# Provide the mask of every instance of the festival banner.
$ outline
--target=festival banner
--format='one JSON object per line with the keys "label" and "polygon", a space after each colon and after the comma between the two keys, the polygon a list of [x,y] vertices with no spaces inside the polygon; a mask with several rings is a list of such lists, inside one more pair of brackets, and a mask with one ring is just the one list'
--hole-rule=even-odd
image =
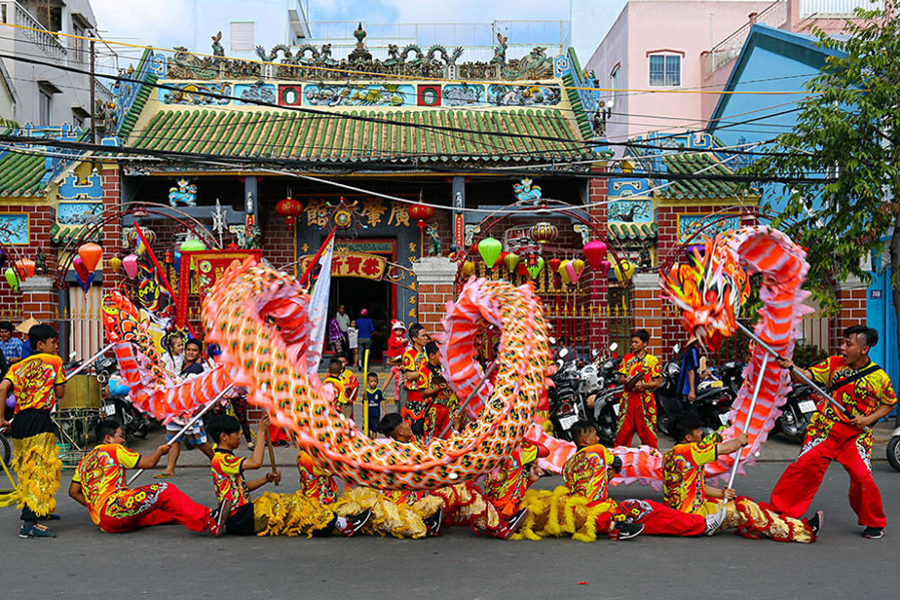
{"label": "festival banner", "polygon": [[329,236],[325,251],[321,255],[317,263],[320,267],[319,275],[316,281],[311,295],[309,307],[309,318],[312,325],[307,354],[307,368],[309,372],[316,373],[320,363],[324,345],[326,326],[328,318],[327,314],[330,294],[331,273],[333,272],[334,248],[334,236]]}
{"label": "festival banner", "polygon": [[199,294],[201,303],[217,280],[234,261],[241,262],[250,256],[261,258],[261,250],[257,249],[240,250],[227,249],[225,250],[211,250],[185,251],[181,253],[176,316],[176,326],[180,329],[184,328],[188,315],[189,296],[193,294]]}
{"label": "festival banner", "polygon": [[[338,277],[356,277],[377,280],[381,280],[386,270],[387,262],[385,258],[377,255],[364,253],[343,252],[334,254],[332,262],[331,275]],[[308,256],[302,258],[300,264],[300,270],[305,271],[314,257]]]}

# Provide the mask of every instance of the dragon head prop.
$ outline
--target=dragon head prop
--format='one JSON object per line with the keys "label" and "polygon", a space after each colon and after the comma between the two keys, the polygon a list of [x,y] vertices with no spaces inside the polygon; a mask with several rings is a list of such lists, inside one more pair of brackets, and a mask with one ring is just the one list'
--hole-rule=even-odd
{"label": "dragon head prop", "polygon": [[719,347],[724,339],[733,335],[737,329],[737,320],[742,304],[749,298],[750,289],[747,275],[730,246],[730,233],[721,233],[714,239],[704,238],[703,251],[695,246],[687,264],[677,264],[667,273],[661,271],[661,285],[664,295],[682,311],[682,322],[688,333],[695,333],[713,352]]}

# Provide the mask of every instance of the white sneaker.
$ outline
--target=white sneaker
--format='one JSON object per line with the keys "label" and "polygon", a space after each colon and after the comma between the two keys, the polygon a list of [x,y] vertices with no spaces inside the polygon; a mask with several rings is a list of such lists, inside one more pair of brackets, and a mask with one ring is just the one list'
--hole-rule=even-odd
{"label": "white sneaker", "polygon": [[727,511],[725,506],[722,506],[718,511],[705,517],[705,528],[704,535],[709,536],[713,535],[717,532],[724,522],[727,515]]}

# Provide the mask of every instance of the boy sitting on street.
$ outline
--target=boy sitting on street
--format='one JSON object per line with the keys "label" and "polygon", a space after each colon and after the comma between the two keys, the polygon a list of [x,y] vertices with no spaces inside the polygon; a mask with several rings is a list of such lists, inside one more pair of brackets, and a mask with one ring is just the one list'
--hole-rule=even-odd
{"label": "boy sitting on street", "polygon": [[162,445],[151,455],[143,456],[125,447],[123,430],[115,420],[104,420],[97,425],[96,433],[99,444],[81,460],[73,477],[69,490],[69,496],[88,508],[92,521],[105,533],[119,533],[160,524],[179,523],[194,532],[209,531],[216,537],[222,533],[225,519],[230,511],[230,498],[223,498],[218,507],[213,511],[195,502],[170,483],[157,483],[132,489],[128,488],[125,481],[125,470],[131,468],[151,469],[170,449],[170,445]]}
{"label": "boy sitting on street", "polygon": [[[270,482],[280,483],[281,474],[276,470],[247,483],[243,477],[244,472],[261,468],[264,460],[265,444],[258,444],[249,458],[239,458],[233,454],[241,443],[241,427],[238,420],[228,415],[218,415],[211,420],[207,429],[210,435],[215,441],[215,453],[211,463],[211,473],[217,498],[222,502],[229,501],[232,509],[225,523],[225,530],[228,534],[246,536],[264,532],[270,535],[277,533],[268,527],[268,518],[261,506],[250,500],[250,493]],[[266,494],[264,504],[270,505],[277,502],[280,508],[289,507],[295,530],[287,533],[322,536],[337,534],[351,536],[361,529],[370,516],[368,512],[349,518],[337,517],[329,508],[298,493],[293,495]],[[263,415],[258,424],[258,439],[262,439],[270,424],[268,416]]]}
{"label": "boy sitting on street", "polygon": [[766,537],[779,541],[814,542],[822,526],[823,516],[821,510],[806,522],[788,517],[762,507],[748,498],[737,496],[733,488],[721,489],[706,485],[703,466],[716,460],[719,455],[732,454],[749,443],[745,433],[726,441],[704,440],[699,417],[688,409],[673,423],[672,432],[678,442],[675,447],[664,455],[663,462],[664,488],[664,503],[671,508],[682,512],[708,516],[716,516],[721,525],[707,535],[733,528],[738,535],[755,539]]}

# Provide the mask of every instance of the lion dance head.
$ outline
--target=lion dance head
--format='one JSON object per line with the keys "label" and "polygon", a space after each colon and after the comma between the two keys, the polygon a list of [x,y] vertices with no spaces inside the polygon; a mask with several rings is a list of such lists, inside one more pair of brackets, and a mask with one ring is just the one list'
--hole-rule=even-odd
{"label": "lion dance head", "polygon": [[711,239],[704,237],[703,251],[695,246],[687,264],[677,264],[667,273],[661,271],[661,285],[664,295],[682,310],[682,321],[686,330],[697,335],[711,350],[716,351],[724,339],[733,335],[737,329],[737,317],[743,304],[749,296],[750,290],[747,275],[729,244],[731,233],[722,233]]}

